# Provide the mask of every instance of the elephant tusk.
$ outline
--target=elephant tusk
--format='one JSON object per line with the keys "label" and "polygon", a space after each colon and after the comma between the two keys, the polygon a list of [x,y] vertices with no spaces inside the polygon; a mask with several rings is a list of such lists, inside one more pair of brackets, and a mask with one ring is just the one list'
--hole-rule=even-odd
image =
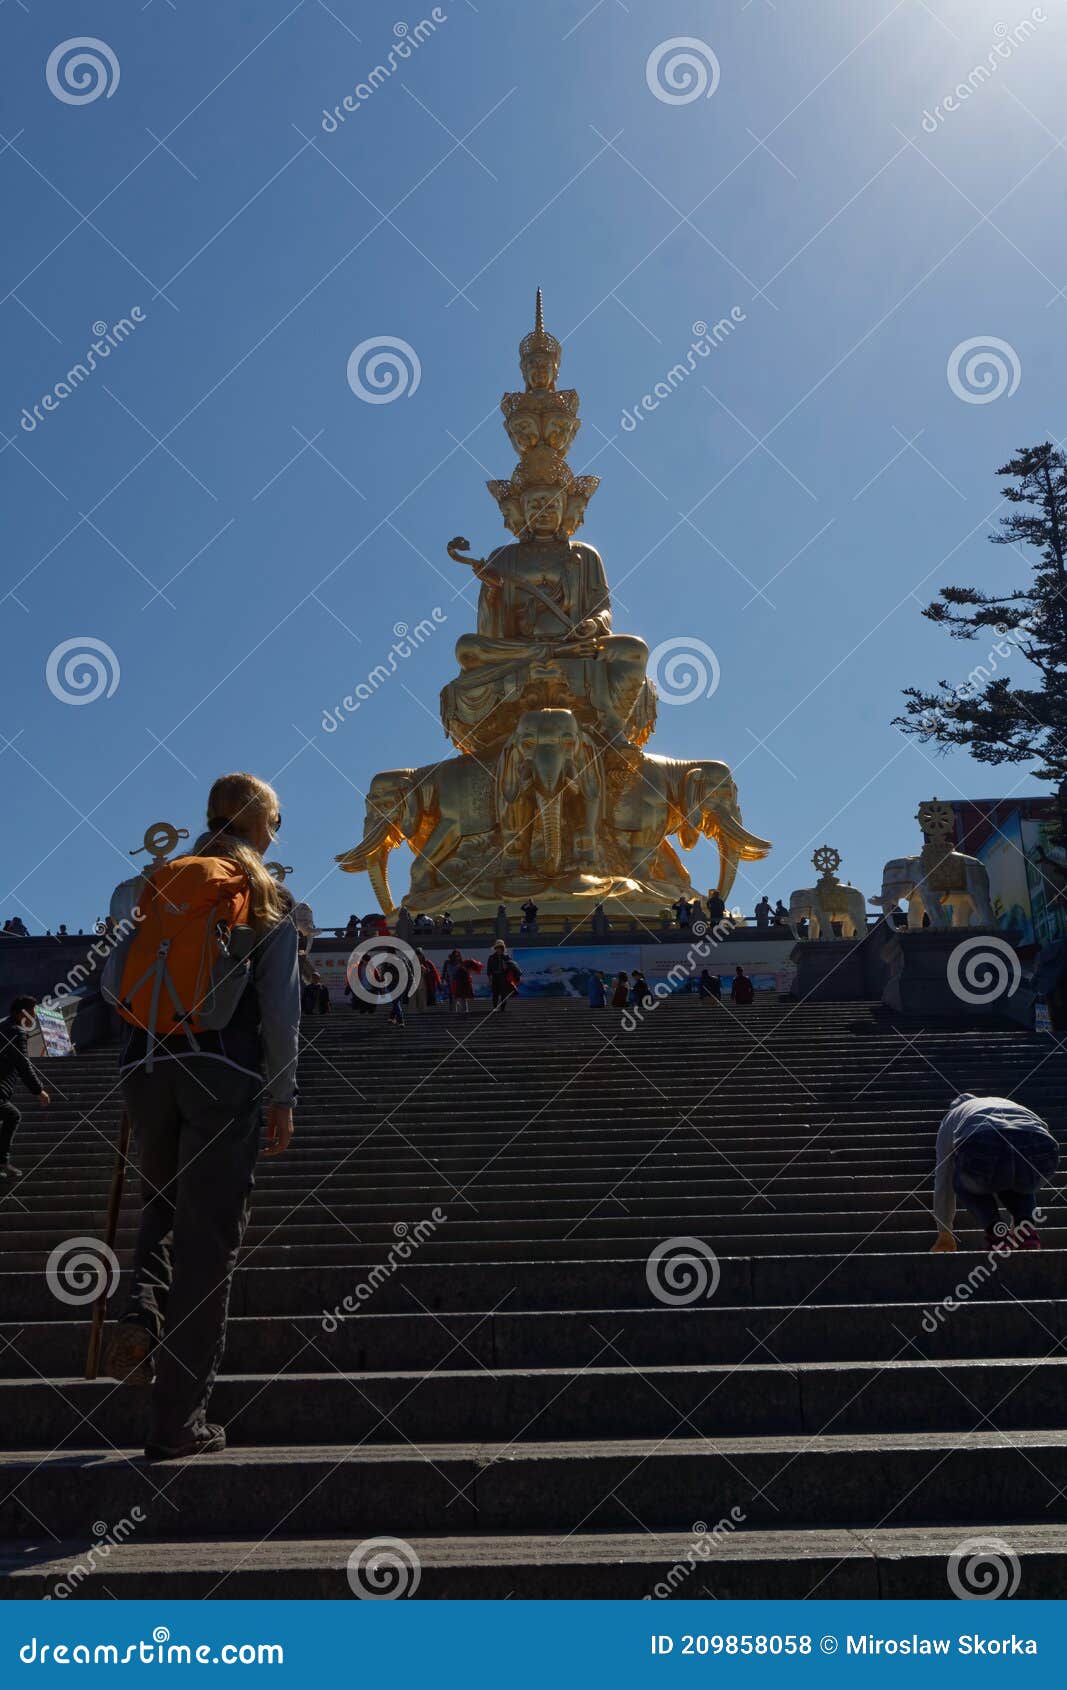
{"label": "elephant tusk", "polygon": [[368,865],[368,876],[383,913],[387,915],[392,914],[395,908],[389,886],[387,869],[390,846],[385,843]]}
{"label": "elephant tusk", "polygon": [[394,908],[387,876],[387,864],[389,851],[402,840],[403,836],[393,823],[383,819],[375,823],[366,833],[358,845],[335,859],[343,871],[351,873],[366,872],[383,912],[390,915]]}
{"label": "elephant tusk", "polygon": [[721,849],[728,846],[738,861],[753,861],[762,860],[770,853],[772,846],[770,842],[748,831],[739,820],[719,812],[712,812],[705,831],[717,839]]}

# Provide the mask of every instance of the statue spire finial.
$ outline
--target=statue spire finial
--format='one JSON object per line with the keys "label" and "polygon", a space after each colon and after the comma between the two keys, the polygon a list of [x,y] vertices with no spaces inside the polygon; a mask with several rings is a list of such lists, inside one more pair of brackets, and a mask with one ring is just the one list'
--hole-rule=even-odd
{"label": "statue spire finial", "polygon": [[561,343],[546,330],[544,325],[542,288],[538,287],[536,293],[534,328],[522,338],[519,352],[520,364],[528,390],[532,388],[553,390],[558,376],[562,353]]}

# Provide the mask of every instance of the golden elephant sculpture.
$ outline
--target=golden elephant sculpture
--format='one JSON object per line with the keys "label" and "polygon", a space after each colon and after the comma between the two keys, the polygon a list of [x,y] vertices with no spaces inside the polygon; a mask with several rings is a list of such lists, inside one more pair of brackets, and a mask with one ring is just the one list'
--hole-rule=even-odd
{"label": "golden elephant sculpture", "polygon": [[591,866],[595,863],[602,777],[598,758],[571,709],[545,708],[523,713],[499,756],[496,775],[497,812],[504,836],[504,851],[526,870],[552,878],[569,858],[571,866]]}
{"label": "golden elephant sculpture", "polygon": [[627,872],[636,878],[689,888],[689,878],[667,836],[676,836],[683,849],[690,850],[701,836],[716,841],[720,862],[717,891],[724,899],[730,894],[740,862],[762,860],[772,849],[770,842],[749,832],[742,823],[736,788],[728,764],[715,760],[691,761],[638,752],[622,789],[612,804],[610,821],[617,840],[627,853]]}
{"label": "golden elephant sculpture", "polygon": [[[466,838],[477,838],[485,849],[496,823],[494,773],[472,756],[459,756],[415,769],[394,769],[375,774],[368,789],[363,837],[357,845],[335,859],[346,872],[367,872],[384,914],[396,911],[388,880],[388,856],[395,847],[406,841],[415,855],[411,894],[450,884],[440,873],[441,864],[455,855]],[[457,894],[465,889],[452,878]]]}

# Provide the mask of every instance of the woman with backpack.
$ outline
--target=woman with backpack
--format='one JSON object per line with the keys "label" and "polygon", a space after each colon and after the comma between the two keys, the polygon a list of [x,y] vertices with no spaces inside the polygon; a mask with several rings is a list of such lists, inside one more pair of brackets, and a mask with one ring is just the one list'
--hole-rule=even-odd
{"label": "woman with backpack", "polygon": [[261,861],[280,826],[279,799],[269,785],[248,773],[221,776],[208,794],[207,827],[188,855],[167,861],[115,890],[111,914],[132,929],[114,953],[104,987],[127,1026],[119,1065],[124,1100],[138,1146],[143,1206],[127,1304],[110,1336],[104,1371],[121,1381],[154,1385],[147,1459],[173,1459],[225,1449],[225,1432],[206,1420],[207,1403],[223,1351],[231,1280],[247,1219],[266,1108],[265,1155],[283,1153],[292,1137],[300,1006],[297,931],[289,917],[291,902]]}

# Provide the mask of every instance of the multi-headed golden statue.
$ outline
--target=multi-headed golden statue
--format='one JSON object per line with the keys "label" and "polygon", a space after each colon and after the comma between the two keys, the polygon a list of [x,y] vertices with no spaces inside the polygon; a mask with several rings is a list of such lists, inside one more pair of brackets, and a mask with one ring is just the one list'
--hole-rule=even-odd
{"label": "multi-headed golden statue", "polygon": [[394,908],[386,874],[390,850],[406,840],[416,858],[405,906],[412,912],[490,915],[500,904],[533,897],[544,914],[583,915],[600,903],[623,914],[650,915],[694,891],[670,838],[689,850],[700,836],[716,839],[720,854],[719,892],[726,897],[740,861],[763,858],[771,846],[743,828],[729,767],[715,761],[683,762],[642,752],[656,722],[656,693],[646,674],[648,647],[638,636],[613,634],[608,586],[601,557],[593,547],[573,540],[599,478],[573,475],[565,456],[580,429],[577,392],[556,389],[563,348],[544,326],[540,289],[534,329],[519,344],[525,391],[505,394],[501,403],[506,431],[521,460],[509,480],[487,483],[514,540],[483,559],[467,555],[468,541],[458,537],[446,547],[453,560],[473,570],[480,582],[477,630],[461,636],[455,650],[460,673],[441,690],[442,724],[460,754],[435,765],[382,772],[369,785],[364,838],[337,859],[348,872],[367,871],[386,914]]}

